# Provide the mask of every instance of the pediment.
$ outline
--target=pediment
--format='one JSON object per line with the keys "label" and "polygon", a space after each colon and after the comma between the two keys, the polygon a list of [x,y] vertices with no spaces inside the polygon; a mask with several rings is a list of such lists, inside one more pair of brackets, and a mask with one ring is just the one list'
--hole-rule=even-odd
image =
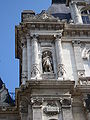
{"label": "pediment", "polygon": [[55,18],[55,17],[45,11],[43,11],[39,14],[33,15],[29,14],[25,14],[27,13],[23,14],[23,22],[55,22],[60,21],[59,18]]}

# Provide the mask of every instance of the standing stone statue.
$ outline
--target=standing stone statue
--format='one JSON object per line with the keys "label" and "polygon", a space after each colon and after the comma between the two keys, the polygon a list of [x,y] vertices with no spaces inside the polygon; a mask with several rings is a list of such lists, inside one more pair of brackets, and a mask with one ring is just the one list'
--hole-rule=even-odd
{"label": "standing stone statue", "polygon": [[47,50],[44,54],[44,56],[42,60],[43,72],[52,72],[53,70],[52,63],[52,59],[50,55],[49,56]]}

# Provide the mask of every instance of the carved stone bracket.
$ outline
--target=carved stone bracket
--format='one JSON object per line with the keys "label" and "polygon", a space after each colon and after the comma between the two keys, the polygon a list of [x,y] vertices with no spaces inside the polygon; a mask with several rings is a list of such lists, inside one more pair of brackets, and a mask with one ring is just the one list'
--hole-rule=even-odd
{"label": "carved stone bracket", "polygon": [[60,101],[63,108],[71,108],[72,103],[72,99],[70,98],[64,98]]}
{"label": "carved stone bracket", "polygon": [[38,106],[42,105],[43,101],[43,98],[39,98],[37,97],[33,98],[32,96],[31,100],[31,104],[34,106]]}

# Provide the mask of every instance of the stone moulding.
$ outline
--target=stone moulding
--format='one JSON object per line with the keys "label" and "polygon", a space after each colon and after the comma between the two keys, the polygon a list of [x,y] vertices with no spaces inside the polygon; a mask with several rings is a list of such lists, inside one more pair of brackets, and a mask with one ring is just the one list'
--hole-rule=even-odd
{"label": "stone moulding", "polygon": [[28,86],[35,88],[65,88],[70,89],[71,87],[71,90],[74,86],[75,81],[71,81],[69,80],[65,81],[53,80],[48,80],[50,81],[46,80],[41,81],[43,80],[34,81],[32,80],[27,82],[28,84]]}
{"label": "stone moulding", "polygon": [[90,85],[90,77],[83,77],[79,78],[79,84],[82,85]]}

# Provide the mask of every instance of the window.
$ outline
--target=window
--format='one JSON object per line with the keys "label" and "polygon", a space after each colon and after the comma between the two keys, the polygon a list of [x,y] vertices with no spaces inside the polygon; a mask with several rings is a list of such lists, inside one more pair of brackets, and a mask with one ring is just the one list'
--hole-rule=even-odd
{"label": "window", "polygon": [[84,10],[81,12],[83,23],[86,24],[90,24],[90,10]]}

